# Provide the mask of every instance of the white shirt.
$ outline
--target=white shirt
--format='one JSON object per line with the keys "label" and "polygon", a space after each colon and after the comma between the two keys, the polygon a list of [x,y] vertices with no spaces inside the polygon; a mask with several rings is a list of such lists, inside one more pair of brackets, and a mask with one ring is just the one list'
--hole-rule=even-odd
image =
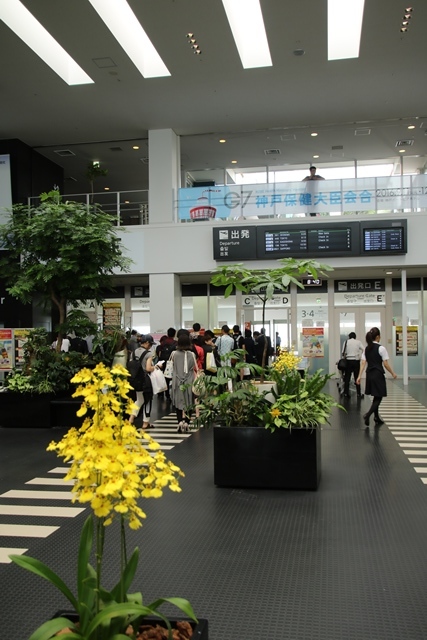
{"label": "white shirt", "polygon": [[[383,361],[388,360],[389,360],[389,355],[385,347],[381,345],[379,345],[379,353]],[[362,355],[362,361],[366,361],[365,350]]]}
{"label": "white shirt", "polygon": [[343,354],[347,359],[354,360],[360,360],[361,356],[364,351],[364,347],[362,343],[356,339],[352,338],[348,339],[346,345],[344,342],[343,350]]}

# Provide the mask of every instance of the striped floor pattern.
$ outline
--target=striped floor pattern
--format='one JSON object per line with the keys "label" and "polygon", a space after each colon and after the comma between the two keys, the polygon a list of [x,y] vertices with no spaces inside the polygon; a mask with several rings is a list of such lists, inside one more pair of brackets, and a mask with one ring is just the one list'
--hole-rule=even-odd
{"label": "striped floor pattern", "polygon": [[[58,466],[48,471],[46,477],[35,477],[25,483],[28,489],[12,489],[0,494],[0,538],[20,539],[16,547],[17,541],[13,539],[13,546],[0,546],[0,564],[10,563],[9,554],[21,555],[28,551],[28,546],[32,538],[45,538],[57,531],[61,523],[60,518],[74,518],[85,510],[81,507],[71,504],[73,481],[64,481],[64,477],[68,471],[68,466]],[[177,433],[177,422],[175,414],[173,413],[154,421],[154,428],[149,430],[149,434],[160,446],[161,450],[168,451],[192,436],[192,432],[183,434]],[[24,517],[34,517],[34,524],[22,524],[18,521]],[[13,524],[2,522],[2,517],[12,516],[17,521]],[[42,501],[58,501],[58,506],[43,506]],[[49,523],[55,523],[47,525],[43,524],[43,518],[49,518]],[[19,500],[21,504],[13,504],[12,500]],[[71,506],[64,506],[67,502]]]}
{"label": "striped floor pattern", "polygon": [[389,384],[387,397],[383,399],[380,408],[380,415],[413,466],[416,473],[418,473],[422,482],[427,485],[427,408],[398,386]]}

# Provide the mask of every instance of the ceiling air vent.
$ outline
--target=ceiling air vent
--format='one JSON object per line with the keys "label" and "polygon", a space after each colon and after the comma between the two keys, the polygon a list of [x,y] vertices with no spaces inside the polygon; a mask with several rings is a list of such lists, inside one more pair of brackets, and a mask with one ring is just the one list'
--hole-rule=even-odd
{"label": "ceiling air vent", "polygon": [[282,134],[280,137],[281,140],[285,142],[288,141],[292,141],[296,140],[296,135],[291,133],[287,133],[289,134]]}
{"label": "ceiling air vent", "polygon": [[267,155],[280,155],[281,153],[282,152],[278,149],[266,149],[268,150],[264,150],[264,154]]}
{"label": "ceiling air vent", "polygon": [[112,147],[111,146],[110,151],[115,152],[119,152],[123,150],[121,147],[117,146],[118,147]]}
{"label": "ceiling air vent", "polygon": [[77,155],[70,150],[68,149],[64,149],[62,150],[54,150],[55,153],[62,157],[69,157]]}
{"label": "ceiling air vent", "polygon": [[367,127],[361,127],[363,128],[359,128],[355,129],[354,134],[356,136],[367,136],[371,134],[371,129]]}
{"label": "ceiling air vent", "polygon": [[335,145],[337,146],[333,146],[332,145],[331,150],[335,151],[333,150],[343,150],[343,146],[341,145]]}
{"label": "ceiling air vent", "polygon": [[396,141],[395,146],[395,147],[399,148],[404,147],[408,147],[413,145],[414,143],[414,139],[407,139],[405,140],[400,140]]}

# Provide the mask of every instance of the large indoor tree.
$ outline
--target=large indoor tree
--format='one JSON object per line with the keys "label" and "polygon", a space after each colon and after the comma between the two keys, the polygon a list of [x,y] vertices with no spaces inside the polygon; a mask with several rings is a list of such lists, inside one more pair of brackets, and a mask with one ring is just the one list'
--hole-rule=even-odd
{"label": "large indoor tree", "polygon": [[99,303],[103,301],[102,291],[111,287],[111,277],[114,273],[128,271],[131,260],[122,255],[121,243],[114,226],[115,217],[103,211],[99,207],[77,202],[63,201],[57,190],[40,195],[40,203],[36,206],[15,205],[9,222],[0,226],[0,241],[3,249],[0,253],[0,265],[3,277],[6,281],[8,293],[24,303],[30,303],[35,295],[49,304],[53,303],[58,308],[60,337],[58,348],[59,350],[67,314],[67,307],[77,308],[80,303],[95,300]]}
{"label": "large indoor tree", "polygon": [[[224,298],[228,297],[236,290],[259,297],[262,307],[262,326],[265,331],[265,311],[267,302],[272,299],[275,293],[286,291],[291,282],[304,289],[301,279],[306,275],[316,279],[321,275],[326,275],[326,271],[332,271],[331,267],[311,259],[304,259],[286,258],[278,261],[280,266],[263,269],[248,269],[242,264],[238,264],[219,266],[213,273],[211,277],[211,285],[225,287]],[[264,348],[262,362],[263,368],[267,362],[267,340],[264,338]]]}

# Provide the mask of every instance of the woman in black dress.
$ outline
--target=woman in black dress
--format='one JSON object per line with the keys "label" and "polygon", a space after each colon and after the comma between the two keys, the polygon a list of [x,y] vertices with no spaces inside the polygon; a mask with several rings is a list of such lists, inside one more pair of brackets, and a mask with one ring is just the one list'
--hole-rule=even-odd
{"label": "woman in black dress", "polygon": [[366,339],[367,345],[362,356],[360,370],[356,383],[358,386],[366,366],[366,372],[365,395],[373,395],[373,400],[371,406],[368,412],[363,416],[365,424],[368,428],[371,414],[373,413],[376,426],[380,426],[384,423],[380,417],[378,411],[382,398],[387,396],[387,392],[384,368],[396,379],[397,375],[393,370],[388,362],[389,356],[385,347],[379,344],[380,340],[380,332],[378,328],[374,326],[366,335]]}

